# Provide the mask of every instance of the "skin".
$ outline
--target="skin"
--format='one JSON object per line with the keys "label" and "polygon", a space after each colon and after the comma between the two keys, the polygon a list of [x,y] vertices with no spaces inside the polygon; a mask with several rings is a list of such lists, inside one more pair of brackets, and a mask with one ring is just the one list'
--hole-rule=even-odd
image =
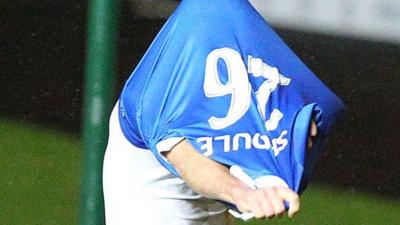
{"label": "skin", "polygon": [[[225,166],[218,163],[198,153],[188,142],[184,140],[178,144],[170,151],[165,153],[165,156],[180,174],[183,180],[196,192],[212,199],[220,200],[234,204],[242,212],[250,212],[254,213],[257,219],[261,219],[277,217],[281,217],[285,212],[284,202],[287,201],[289,204],[288,216],[291,217],[299,211],[300,207],[300,200],[298,194],[288,188],[282,187],[271,187],[259,189],[251,189],[236,178],[229,174],[229,169]],[[313,120],[310,125],[309,136],[307,146],[310,150],[312,146],[312,140],[317,136],[317,126]]]}

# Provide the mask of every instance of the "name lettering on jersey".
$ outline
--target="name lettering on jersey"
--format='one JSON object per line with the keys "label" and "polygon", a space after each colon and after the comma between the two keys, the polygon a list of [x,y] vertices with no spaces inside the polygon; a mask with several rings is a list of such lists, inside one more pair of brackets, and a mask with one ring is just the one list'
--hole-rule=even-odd
{"label": "name lettering on jersey", "polygon": [[[221,97],[227,95],[231,95],[231,100],[225,117],[219,118],[211,115],[208,121],[211,128],[215,130],[222,130],[236,123],[239,119],[243,117],[250,107],[252,87],[249,81],[249,75],[256,77],[261,77],[266,80],[258,87],[255,87],[255,93],[257,101],[257,107],[262,118],[265,122],[265,126],[268,131],[273,131],[277,129],[281,120],[285,115],[278,109],[274,108],[267,120],[266,107],[271,94],[279,86],[289,86],[291,79],[279,73],[278,69],[263,62],[262,59],[248,56],[248,69],[237,50],[226,48],[214,49],[208,56],[206,63],[205,76],[203,88],[206,96],[210,98]],[[238,133],[233,136],[229,135],[214,137],[201,137],[196,140],[203,143],[201,149],[205,151],[204,155],[209,156],[213,154],[213,145],[217,142],[223,142],[224,152],[237,151],[240,149],[249,149],[253,148],[263,150],[273,150],[276,157],[280,152],[284,150],[288,143],[286,136],[288,131],[284,129],[278,137],[270,139],[267,135],[256,134],[253,136],[247,133]],[[218,68],[219,60],[223,60],[226,66],[227,76],[228,81],[223,84],[220,79]]]}
{"label": "name lettering on jersey", "polygon": [[286,136],[288,132],[284,129],[279,136],[271,140],[268,136],[257,133],[253,136],[248,133],[239,133],[233,136],[229,135],[218,136],[214,137],[203,137],[197,138],[197,142],[201,143],[201,149],[205,152],[202,154],[208,157],[214,154],[213,150],[215,145],[223,144],[224,153],[228,153],[232,151],[247,150],[253,149],[262,150],[268,150],[272,149],[274,153],[274,156],[278,156],[281,151],[284,150],[288,143]]}

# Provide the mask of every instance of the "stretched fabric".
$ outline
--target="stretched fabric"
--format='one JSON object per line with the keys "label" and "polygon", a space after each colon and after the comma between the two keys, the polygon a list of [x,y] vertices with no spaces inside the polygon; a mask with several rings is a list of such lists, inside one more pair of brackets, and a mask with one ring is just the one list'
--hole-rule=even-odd
{"label": "stretched fabric", "polygon": [[[129,141],[137,147],[150,149],[163,166],[179,177],[179,174],[160,152],[169,150],[183,139],[188,140],[198,152],[229,167],[237,165],[254,180],[272,177],[298,192],[303,191],[312,167],[321,149],[323,142],[331,127],[342,112],[344,107],[340,99],[321,82],[278,36],[247,0],[183,0],[163,27],[126,83],[120,98],[119,113],[120,121],[123,132]],[[313,118],[317,122],[318,136],[312,149],[307,151],[307,138],[310,122]]]}

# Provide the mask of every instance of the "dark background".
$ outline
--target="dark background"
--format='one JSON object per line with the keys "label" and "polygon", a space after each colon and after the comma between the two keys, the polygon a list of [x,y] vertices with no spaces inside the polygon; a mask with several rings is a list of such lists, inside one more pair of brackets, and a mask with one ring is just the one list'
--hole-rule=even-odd
{"label": "dark background", "polygon": [[[282,37],[314,72],[343,99],[347,106],[347,114],[345,119],[335,130],[333,134],[328,140],[325,153],[315,169],[313,181],[400,198],[400,140],[399,136],[400,120],[400,102],[399,98],[400,82],[400,46],[374,42],[280,29],[276,30]],[[0,6],[0,116],[14,119],[43,124],[48,127],[61,129],[71,133],[79,133],[81,117],[86,35],[86,18],[87,2],[79,0],[63,1],[34,0],[18,1],[2,0]],[[126,2],[122,2],[121,6],[119,46],[118,51],[118,81],[115,85],[118,93],[127,78],[165,21],[135,18]]]}

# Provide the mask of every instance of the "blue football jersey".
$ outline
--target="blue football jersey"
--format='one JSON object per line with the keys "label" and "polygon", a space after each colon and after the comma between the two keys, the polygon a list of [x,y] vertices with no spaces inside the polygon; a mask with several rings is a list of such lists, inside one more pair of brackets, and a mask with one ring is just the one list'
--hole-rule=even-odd
{"label": "blue football jersey", "polygon": [[[121,127],[128,140],[137,147],[150,149],[164,167],[179,177],[177,172],[159,152],[167,151],[184,138],[190,142],[199,153],[227,166],[238,165],[253,179],[266,176],[277,176],[286,182],[290,188],[298,192],[302,190],[326,135],[344,107],[340,99],[321,82],[278,36],[247,0],[183,0],[163,27],[126,83],[119,100],[119,114]],[[307,139],[310,122],[313,118],[317,122],[318,137],[311,152],[307,153]]]}

